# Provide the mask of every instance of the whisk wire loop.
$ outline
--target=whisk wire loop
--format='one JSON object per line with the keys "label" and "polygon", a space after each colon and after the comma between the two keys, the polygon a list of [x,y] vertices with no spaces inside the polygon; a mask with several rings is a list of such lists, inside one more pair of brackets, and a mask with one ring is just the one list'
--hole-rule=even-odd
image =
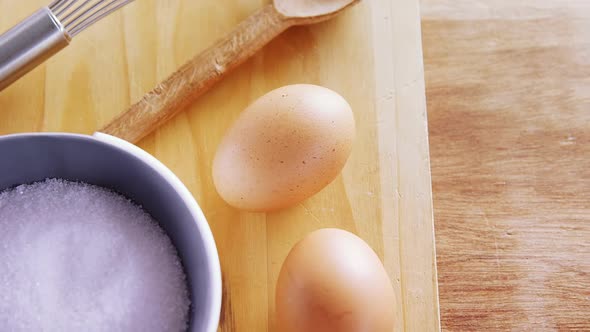
{"label": "whisk wire loop", "polygon": [[49,6],[49,8],[60,22],[71,37],[76,35],[98,21],[134,0],[54,0]]}

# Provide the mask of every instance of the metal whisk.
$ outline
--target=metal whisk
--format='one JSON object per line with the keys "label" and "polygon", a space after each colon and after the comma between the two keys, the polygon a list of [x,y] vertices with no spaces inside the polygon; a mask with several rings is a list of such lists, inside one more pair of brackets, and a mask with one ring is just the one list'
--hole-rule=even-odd
{"label": "metal whisk", "polygon": [[96,22],[134,0],[54,0],[50,5],[37,11],[0,36],[0,91],[55,54],[69,44],[72,38]]}

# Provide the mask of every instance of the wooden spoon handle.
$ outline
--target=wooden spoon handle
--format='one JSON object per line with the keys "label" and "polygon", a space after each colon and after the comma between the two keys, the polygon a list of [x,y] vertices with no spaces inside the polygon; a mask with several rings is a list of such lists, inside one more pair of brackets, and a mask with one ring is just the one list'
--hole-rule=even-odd
{"label": "wooden spoon handle", "polygon": [[290,26],[290,21],[276,11],[270,3],[239,24],[234,30],[211,47],[198,55],[184,65],[135,104],[99,131],[122,138],[134,144],[172,117],[206,91],[222,78],[224,74],[241,64],[275,37]]}

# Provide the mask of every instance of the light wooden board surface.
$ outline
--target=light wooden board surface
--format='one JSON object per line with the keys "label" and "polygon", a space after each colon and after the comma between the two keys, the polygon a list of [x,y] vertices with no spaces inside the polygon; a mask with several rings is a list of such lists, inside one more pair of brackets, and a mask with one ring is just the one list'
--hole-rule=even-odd
{"label": "light wooden board surface", "polygon": [[[324,227],[338,227],[355,232],[368,242],[383,260],[397,294],[397,331],[435,331],[439,329],[438,304],[427,129],[418,4],[416,0],[364,1],[334,20],[311,27],[293,28],[274,41],[186,110],[138,144],[158,158],[176,173],[196,197],[209,221],[219,249],[224,281],[224,300],[220,331],[274,331],[274,288],[280,267],[290,248],[309,231]],[[189,58],[205,48],[266,2],[253,0],[247,1],[180,0],[176,1],[140,0],[80,35],[69,48],[0,94],[0,134],[39,131],[62,131],[89,133],[104,125]],[[223,133],[250,102],[273,88],[292,83],[315,83],[334,89],[345,97],[354,108],[358,132],[352,155],[341,176],[319,194],[293,208],[270,214],[242,213],[227,206],[216,193],[211,178],[211,161]],[[40,0],[0,0],[0,29],[6,29],[44,3]]]}
{"label": "light wooden board surface", "polygon": [[590,331],[590,2],[583,0],[562,1],[554,0],[524,1],[494,0],[422,0],[422,21],[432,161],[433,184],[442,324],[444,331]]}

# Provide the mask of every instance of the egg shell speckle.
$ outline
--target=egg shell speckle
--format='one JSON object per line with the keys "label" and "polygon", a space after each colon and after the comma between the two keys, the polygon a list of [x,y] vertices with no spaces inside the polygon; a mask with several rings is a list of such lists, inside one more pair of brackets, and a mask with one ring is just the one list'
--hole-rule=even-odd
{"label": "egg shell speckle", "polygon": [[259,98],[246,109],[227,132],[220,143],[213,162],[213,180],[218,193],[229,204],[240,209],[254,211],[270,211],[293,205],[315,194],[335,179],[342,169],[350,154],[355,134],[354,117],[350,106],[343,97],[331,90],[320,86],[305,84],[297,84],[279,88],[268,93]]}

